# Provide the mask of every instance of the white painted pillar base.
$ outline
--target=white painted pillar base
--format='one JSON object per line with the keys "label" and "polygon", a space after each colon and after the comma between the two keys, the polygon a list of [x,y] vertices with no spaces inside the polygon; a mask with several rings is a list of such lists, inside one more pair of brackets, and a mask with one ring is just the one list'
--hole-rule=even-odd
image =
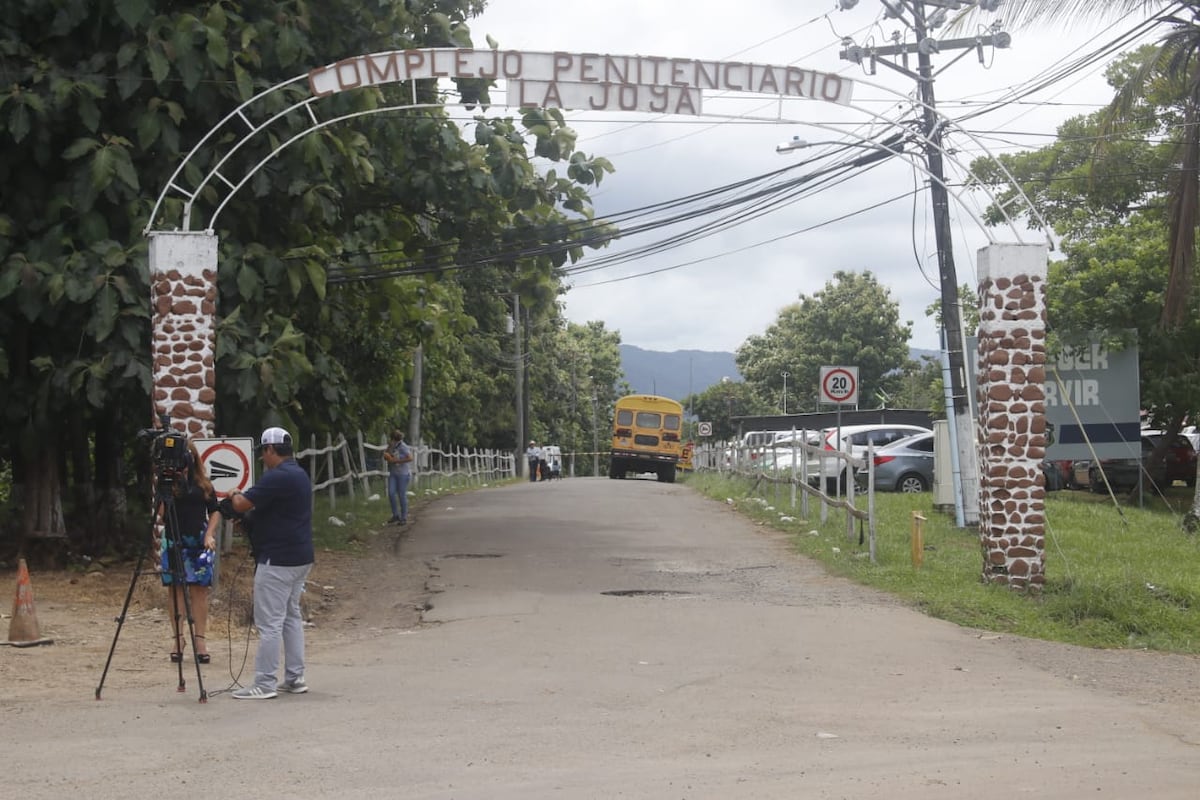
{"label": "white painted pillar base", "polygon": [[979,250],[980,327],[978,341],[977,396],[979,420],[977,441],[980,460],[980,532],[983,555],[983,581],[1036,592],[1044,586],[1045,526],[1045,485],[1041,466],[1046,446],[1045,393],[1046,333],[1045,296],[1048,251],[1044,245],[1003,244]]}
{"label": "white painted pillar base", "polygon": [[163,412],[169,415],[173,427],[194,438],[211,436],[214,430],[216,389],[215,372],[215,328],[217,293],[216,285],[218,238],[213,231],[193,232],[150,232],[149,254],[152,312],[152,400],[155,420]]}

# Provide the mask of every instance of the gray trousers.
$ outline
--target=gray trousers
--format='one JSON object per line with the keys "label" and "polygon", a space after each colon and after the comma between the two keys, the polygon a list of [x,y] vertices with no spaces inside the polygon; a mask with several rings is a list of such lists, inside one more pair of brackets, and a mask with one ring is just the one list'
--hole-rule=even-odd
{"label": "gray trousers", "polygon": [[284,657],[285,681],[293,681],[304,676],[305,666],[303,625],[300,610],[300,598],[312,564],[297,566],[278,566],[267,563],[258,565],[254,577],[254,619],[259,638],[255,661],[255,685],[265,690],[274,691],[277,685],[281,645]]}

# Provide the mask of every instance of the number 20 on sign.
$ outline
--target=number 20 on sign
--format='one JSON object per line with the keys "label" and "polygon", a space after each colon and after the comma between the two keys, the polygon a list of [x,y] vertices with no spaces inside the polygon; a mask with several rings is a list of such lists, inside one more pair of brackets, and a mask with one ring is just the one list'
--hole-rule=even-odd
{"label": "number 20 on sign", "polygon": [[858,401],[858,367],[836,366],[823,366],[820,371],[820,398],[822,403],[841,405],[856,405]]}

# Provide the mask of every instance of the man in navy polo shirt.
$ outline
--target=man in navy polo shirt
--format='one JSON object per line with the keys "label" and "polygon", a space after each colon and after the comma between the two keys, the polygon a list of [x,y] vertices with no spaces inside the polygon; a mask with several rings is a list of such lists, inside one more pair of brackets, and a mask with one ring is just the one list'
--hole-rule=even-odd
{"label": "man in navy polo shirt", "polygon": [[[273,699],[279,691],[297,694],[306,692],[303,624],[300,611],[300,597],[315,558],[312,529],[312,485],[308,476],[293,457],[292,438],[283,428],[269,427],[263,433],[258,447],[266,471],[258,482],[244,493],[233,491],[227,498],[236,514],[252,513],[251,549],[256,561],[254,581],[254,622],[259,634],[254,684],[234,691],[231,695],[237,699]],[[278,683],[281,645],[284,658],[284,680]]]}

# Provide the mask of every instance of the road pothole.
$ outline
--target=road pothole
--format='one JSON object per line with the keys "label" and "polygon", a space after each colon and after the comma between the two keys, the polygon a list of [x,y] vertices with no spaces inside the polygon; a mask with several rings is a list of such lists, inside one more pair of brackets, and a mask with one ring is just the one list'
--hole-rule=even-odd
{"label": "road pothole", "polygon": [[629,589],[627,590],[610,590],[601,592],[602,595],[621,597],[668,597],[677,598],[695,596],[691,592],[672,590],[650,589]]}

